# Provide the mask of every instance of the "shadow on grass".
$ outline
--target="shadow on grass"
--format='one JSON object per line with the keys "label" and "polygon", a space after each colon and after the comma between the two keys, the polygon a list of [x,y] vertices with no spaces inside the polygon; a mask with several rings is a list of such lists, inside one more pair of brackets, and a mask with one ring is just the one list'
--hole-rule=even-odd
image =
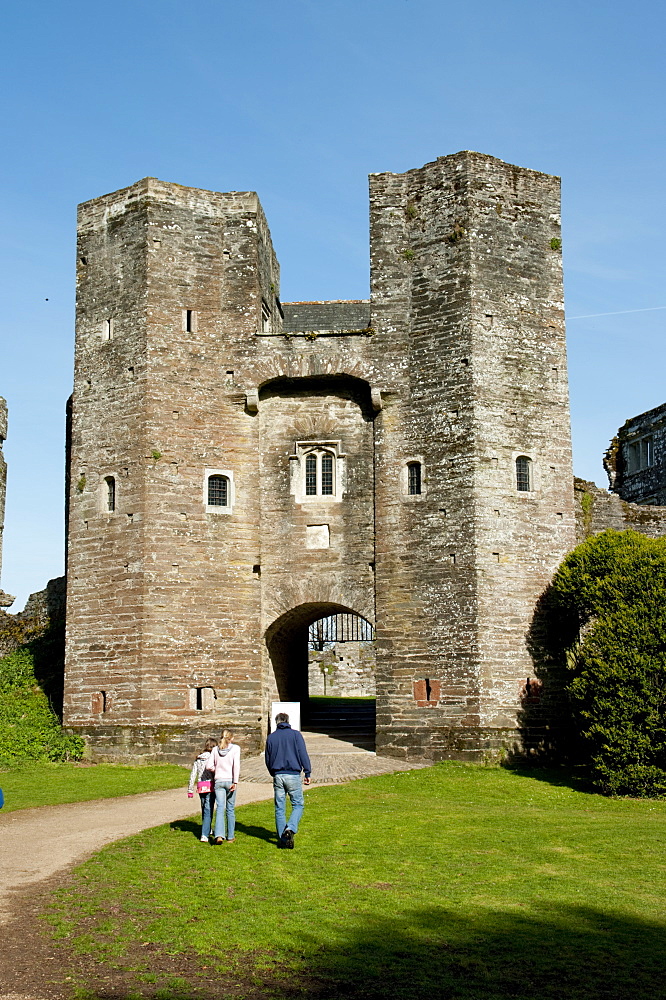
{"label": "shadow on grass", "polygon": [[[606,914],[588,907],[551,907],[520,913],[519,909],[466,916],[435,907],[405,912],[394,918],[379,918],[371,912],[349,914],[335,946],[324,944],[326,930],[314,931],[299,942],[297,959],[289,970],[276,964],[270,971],[254,966],[249,955],[235,970],[219,960],[191,955],[171,956],[171,965],[165,966],[153,950],[150,967],[161,973],[152,984],[125,981],[121,989],[110,987],[87,994],[100,1000],[128,1000],[146,996],[163,1000],[232,1000],[236,997],[251,1000],[290,1000],[301,995],[313,1000],[376,1000],[399,997],[403,1000],[536,1000],[652,1000],[664,996],[665,938],[663,925],[626,916]],[[276,919],[288,920],[288,915],[280,915],[279,899],[275,903]]]}
{"label": "shadow on grass", "polygon": [[[277,844],[277,838],[275,831],[259,826],[245,824],[237,821],[236,824],[236,831],[252,837]],[[198,840],[201,834],[201,823],[186,819],[174,821],[169,824],[171,829],[175,831],[179,831],[190,834]]]}
{"label": "shadow on grass", "polygon": [[240,832],[250,837],[252,837],[276,844],[277,844],[277,834],[274,830],[259,826],[251,825],[236,821],[236,832]]}
{"label": "shadow on grass", "polygon": [[198,840],[201,834],[201,823],[190,820],[179,820],[170,823],[170,828],[176,831],[180,831],[191,834]]}
{"label": "shadow on grass", "polygon": [[593,794],[599,794],[585,774],[583,767],[550,767],[512,762],[512,763],[505,765],[505,769],[522,777],[546,783],[554,787],[566,787],[576,791]]}

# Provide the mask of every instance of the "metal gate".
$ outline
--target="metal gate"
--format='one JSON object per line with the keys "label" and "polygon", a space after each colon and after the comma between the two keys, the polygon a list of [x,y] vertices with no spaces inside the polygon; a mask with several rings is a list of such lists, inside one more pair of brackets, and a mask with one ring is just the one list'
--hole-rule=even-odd
{"label": "metal gate", "polygon": [[350,613],[341,613],[317,620],[309,626],[308,635],[308,644],[310,649],[322,650],[336,643],[356,641],[374,641],[374,628],[368,621],[358,615]]}

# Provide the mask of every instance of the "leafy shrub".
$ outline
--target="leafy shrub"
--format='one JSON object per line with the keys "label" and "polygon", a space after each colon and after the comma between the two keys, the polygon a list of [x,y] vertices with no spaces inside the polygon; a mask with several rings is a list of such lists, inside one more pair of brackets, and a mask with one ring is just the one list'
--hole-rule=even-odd
{"label": "leafy shrub", "polygon": [[4,764],[37,759],[56,761],[81,758],[85,745],[80,737],[64,733],[47,697],[38,685],[35,675],[34,655],[29,648],[20,648],[0,660],[0,762]]}
{"label": "leafy shrub", "polygon": [[607,531],[582,543],[566,558],[555,577],[549,595],[549,634],[552,656],[565,667],[565,687],[578,730],[582,735],[586,758],[595,786],[607,793],[640,796],[660,796],[666,794],[666,538],[652,539],[632,531]]}

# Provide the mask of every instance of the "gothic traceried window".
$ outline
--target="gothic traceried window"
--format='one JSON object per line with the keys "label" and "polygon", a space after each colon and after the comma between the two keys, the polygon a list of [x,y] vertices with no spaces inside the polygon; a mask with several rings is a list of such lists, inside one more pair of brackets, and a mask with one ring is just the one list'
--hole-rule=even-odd
{"label": "gothic traceried window", "polygon": [[290,490],[297,503],[329,501],[338,503],[342,500],[345,489],[345,456],[341,449],[339,440],[321,440],[296,441],[294,452],[290,457]]}
{"label": "gothic traceried window", "polygon": [[334,457],[332,453],[324,450],[316,450],[307,454],[305,461],[305,488],[304,492],[306,496],[333,496],[335,492],[334,471]]}
{"label": "gothic traceried window", "polygon": [[322,495],[329,496],[333,494],[333,456],[329,453],[324,453],[321,457],[321,491]]}
{"label": "gothic traceried window", "polygon": [[308,496],[313,496],[317,494],[317,458],[315,454],[309,454],[306,459],[305,468],[305,494]]}

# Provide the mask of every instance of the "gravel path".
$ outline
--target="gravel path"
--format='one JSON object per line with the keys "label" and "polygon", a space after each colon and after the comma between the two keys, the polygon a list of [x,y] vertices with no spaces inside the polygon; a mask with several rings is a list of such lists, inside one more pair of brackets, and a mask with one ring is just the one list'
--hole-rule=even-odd
{"label": "gravel path", "polygon": [[[16,992],[30,986],[30,935],[41,933],[29,917],[26,926],[20,922],[27,896],[50,891],[49,881],[109,843],[150,828],[198,814],[198,801],[186,798],[187,775],[184,771],[184,788],[99,800],[0,813],[0,934],[9,933],[10,940],[23,958],[27,967],[19,971],[20,960],[8,974],[0,976],[0,1000],[46,1000],[40,988],[32,992]],[[313,785],[334,784],[372,775],[427,766],[426,762],[402,761],[383,757],[323,734],[304,733],[313,768]],[[272,798],[272,787],[262,757],[243,759],[237,798],[237,806]]]}

